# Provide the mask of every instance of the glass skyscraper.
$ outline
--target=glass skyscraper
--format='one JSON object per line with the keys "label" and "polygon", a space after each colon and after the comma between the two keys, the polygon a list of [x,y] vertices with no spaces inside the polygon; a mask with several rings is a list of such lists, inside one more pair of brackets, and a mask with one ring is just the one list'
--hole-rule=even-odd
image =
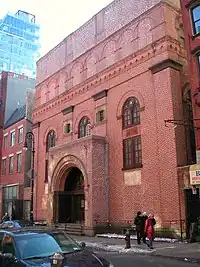
{"label": "glass skyscraper", "polygon": [[39,58],[40,41],[39,40],[40,35],[39,33],[40,27],[35,21],[35,16],[26,12],[20,10],[15,14],[7,13],[4,18],[0,20],[0,71],[6,71],[13,72],[19,74],[23,74],[31,78],[35,78],[36,74],[36,62]]}

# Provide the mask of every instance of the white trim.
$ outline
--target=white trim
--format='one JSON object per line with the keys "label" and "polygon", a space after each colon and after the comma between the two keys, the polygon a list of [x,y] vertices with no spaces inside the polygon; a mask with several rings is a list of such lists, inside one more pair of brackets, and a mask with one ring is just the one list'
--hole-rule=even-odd
{"label": "white trim", "polygon": [[25,128],[23,127],[25,126],[22,125],[18,126],[18,129]]}
{"label": "white trim", "polygon": [[19,154],[22,154],[22,151],[20,151],[16,152],[17,156]]}
{"label": "white trim", "polygon": [[8,136],[8,133],[7,133],[3,135],[5,136],[4,137]]}
{"label": "white trim", "polygon": [[14,155],[14,153],[13,153],[9,155],[9,157],[13,157]]}
{"label": "white trim", "polygon": [[2,161],[3,160],[7,159],[7,156],[3,156],[5,157],[2,157]]}
{"label": "white trim", "polygon": [[14,130],[11,130],[10,133],[11,133],[15,132],[15,128]]}
{"label": "white trim", "polygon": [[1,186],[4,188],[7,187],[19,186],[19,183],[15,184],[9,184]]}

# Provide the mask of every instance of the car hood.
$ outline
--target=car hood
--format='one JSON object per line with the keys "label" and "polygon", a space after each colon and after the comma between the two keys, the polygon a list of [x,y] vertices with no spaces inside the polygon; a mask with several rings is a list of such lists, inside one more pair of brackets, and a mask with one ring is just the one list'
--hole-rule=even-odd
{"label": "car hood", "polygon": [[[66,254],[65,259],[64,258],[62,267],[104,267],[108,267],[109,265],[106,266],[98,257],[91,252],[87,251],[88,250],[84,250],[82,251],[77,252],[70,254]],[[27,260],[24,262],[28,265],[26,266],[35,267],[51,267],[50,258],[45,258],[43,259],[37,259]]]}

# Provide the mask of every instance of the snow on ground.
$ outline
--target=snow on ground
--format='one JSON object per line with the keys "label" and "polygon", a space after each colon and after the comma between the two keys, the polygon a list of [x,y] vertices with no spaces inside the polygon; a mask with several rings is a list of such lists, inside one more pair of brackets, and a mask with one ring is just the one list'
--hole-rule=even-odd
{"label": "snow on ground", "polygon": [[141,249],[133,246],[129,249],[125,249],[125,246],[119,245],[109,245],[100,243],[86,242],[86,246],[90,248],[93,248],[102,250],[111,252],[126,253],[151,253],[155,250],[144,249]]}
{"label": "snow on ground", "polygon": [[[109,234],[98,234],[95,236],[105,238],[109,238],[124,239],[125,237],[125,235],[113,234],[107,233]],[[155,238],[154,241],[159,242],[165,242],[174,243],[179,241],[178,239],[164,238]],[[131,235],[131,240],[137,240],[137,237],[135,235]]]}

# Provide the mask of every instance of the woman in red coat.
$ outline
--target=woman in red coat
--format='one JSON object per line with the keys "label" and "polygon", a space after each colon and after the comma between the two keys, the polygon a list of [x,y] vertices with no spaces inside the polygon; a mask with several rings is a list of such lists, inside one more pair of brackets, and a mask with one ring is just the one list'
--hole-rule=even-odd
{"label": "woman in red coat", "polygon": [[154,230],[155,220],[153,215],[151,213],[148,217],[148,218],[145,223],[145,227],[144,231],[146,235],[149,240],[149,244],[148,242],[147,244],[150,249],[153,249],[153,244],[154,234]]}

